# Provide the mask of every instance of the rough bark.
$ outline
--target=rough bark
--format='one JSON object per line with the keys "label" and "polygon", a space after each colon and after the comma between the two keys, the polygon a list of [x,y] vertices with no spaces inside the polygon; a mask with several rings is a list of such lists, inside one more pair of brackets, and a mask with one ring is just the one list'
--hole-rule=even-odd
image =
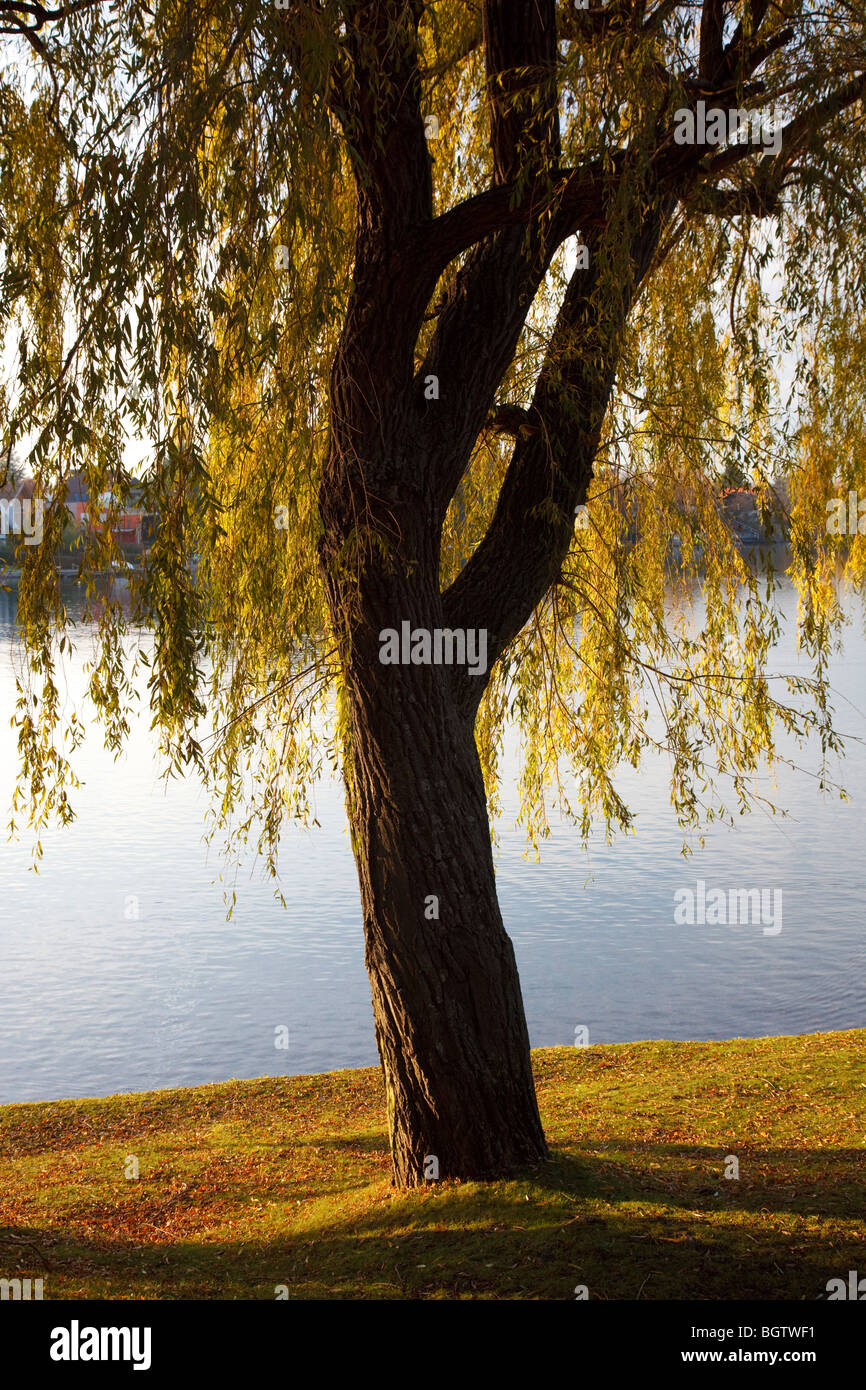
{"label": "rough bark", "polygon": [[[526,1023],[512,944],[504,929],[497,901],[484,785],[473,733],[473,717],[461,711],[457,695],[466,674],[448,666],[380,665],[379,630],[409,620],[414,628],[443,626],[435,557],[421,543],[410,566],[381,559],[375,547],[362,559],[353,583],[341,580],[335,549],[323,548],[332,614],[343,644],[350,715],[349,809],[363,908],[367,968],[371,983],[377,1041],[384,1073],[394,1180],[406,1188],[424,1182],[435,1158],[437,1177],[491,1178],[545,1157],[546,1148],[534,1091]],[[400,549],[403,560],[413,544],[405,533]]]}

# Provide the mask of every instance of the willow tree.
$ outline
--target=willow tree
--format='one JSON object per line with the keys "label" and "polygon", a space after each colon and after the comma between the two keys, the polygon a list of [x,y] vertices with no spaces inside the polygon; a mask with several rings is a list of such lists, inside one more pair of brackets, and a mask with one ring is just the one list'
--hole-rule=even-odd
{"label": "willow tree", "polygon": [[[146,502],[161,518],[132,609],[90,587],[100,643],[89,686],[110,747],[122,746],[141,662],[167,768],[204,776],[229,856],[249,841],[276,874],[282,829],[311,816],[310,787],[329,762],[345,779],[396,1182],[414,1186],[435,1155],[441,1176],[493,1176],[545,1155],[514,953],[497,905],[490,826],[504,729],[520,730],[522,816],[531,843],[545,837],[549,806],[557,801],[581,832],[630,826],[615,774],[654,746],[670,752],[672,809],[688,833],[754,804],[757,772],[776,757],[779,728],[835,748],[825,664],[841,616],[832,581],[840,561],[861,574],[860,538],[826,530],[827,500],[863,482],[866,12],[858,2],[618,0],[586,8],[544,0],[329,0],[73,3],[57,10],[2,0],[0,232],[6,359],[4,446],[24,450],[45,497],[44,544],[21,548],[20,614],[29,656],[18,708],[21,766],[15,820],[68,819],[81,720],[64,718],[56,668],[70,631],[52,559],[73,471],[110,500],[83,537],[84,576],[112,560],[111,514],[129,489],[128,438],[143,440]],[[773,576],[745,563],[717,505],[718,481],[747,473],[768,508],[785,499],[807,674],[776,685],[767,672],[777,630]]]}

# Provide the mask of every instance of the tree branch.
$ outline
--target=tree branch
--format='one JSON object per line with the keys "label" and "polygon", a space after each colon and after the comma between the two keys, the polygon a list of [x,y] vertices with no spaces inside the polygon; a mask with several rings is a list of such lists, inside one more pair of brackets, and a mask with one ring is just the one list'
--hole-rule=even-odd
{"label": "tree branch", "polygon": [[734,166],[754,156],[754,147],[747,144],[729,146],[707,164],[707,181],[699,183],[686,192],[683,198],[690,212],[699,215],[713,214],[725,216],[750,215],[761,217],[771,215],[778,210],[780,194],[793,161],[815,135],[842,111],[866,95],[866,72],[852,79],[834,92],[800,113],[782,129],[779,152],[771,158],[762,159],[753,178],[740,188],[720,188],[709,181],[725,174]]}
{"label": "tree branch", "polygon": [[719,76],[723,62],[724,0],[704,0],[701,13],[699,59],[699,75],[711,83]]}
{"label": "tree branch", "polygon": [[[589,237],[590,269],[573,271],[537,383],[529,413],[539,428],[518,435],[493,517],[483,540],[442,599],[447,625],[487,628],[489,666],[501,655],[556,580],[572,540],[575,508],[585,501],[602,426],[616,374],[623,333],[629,310],[657,247],[661,229],[674,201],[660,203],[634,232],[626,249],[616,248],[627,263],[624,269],[606,258],[600,233]],[[463,696],[469,713],[474,712],[482,693],[477,678],[466,681]]]}
{"label": "tree branch", "polygon": [[384,489],[383,474],[395,465],[385,437],[385,423],[402,419],[413,389],[414,347],[436,278],[414,257],[413,230],[432,221],[432,174],[422,115],[418,33],[420,6],[413,0],[366,0],[346,7],[345,71],[341,73],[338,111],[354,172],[357,203],[355,250],[352,289],[330,380],[332,450],[327,461],[320,495],[334,534],[354,526],[353,488],[369,496]]}
{"label": "tree branch", "polygon": [[366,0],[351,7],[346,24],[345,48],[348,71],[341,75],[339,102],[334,108],[341,124],[354,170],[359,204],[359,229],[377,236],[403,236],[410,225],[428,220],[432,213],[432,174],[420,103],[421,99],[416,6],[409,0]]}
{"label": "tree branch", "polygon": [[19,36],[27,40],[31,47],[51,68],[52,54],[38,31],[49,21],[60,21],[71,15],[99,4],[102,0],[70,0],[70,3],[52,10],[35,3],[10,3],[6,0],[0,0],[0,18],[7,17],[7,23],[0,22],[0,35]]}
{"label": "tree branch", "polygon": [[773,162],[787,165],[793,156],[807,144],[810,137],[844,110],[858,101],[866,94],[866,71],[854,77],[826,97],[800,113],[783,128],[781,149]]}
{"label": "tree branch", "polygon": [[487,189],[463,201],[435,218],[419,230],[419,252],[433,257],[438,276],[452,260],[475,244],[505,228],[530,224],[546,214],[554,214],[560,241],[580,227],[596,224],[601,194],[611,181],[621,162],[621,155],[607,161],[608,174],[601,159],[576,169],[551,170],[520,186],[517,181]]}
{"label": "tree branch", "polygon": [[520,173],[559,164],[559,129],[556,78],[556,0],[485,0],[482,13],[484,46],[495,185],[511,183]]}
{"label": "tree branch", "polygon": [[[718,78],[724,81],[729,81],[735,78],[738,71],[745,68],[750,45],[757,35],[769,8],[770,0],[752,0],[747,4],[744,20],[739,21],[730,42],[725,49]],[[749,71],[755,71],[752,66]]]}
{"label": "tree branch", "polygon": [[[555,0],[487,0],[483,13],[495,186],[419,229],[424,264],[438,276],[467,246],[474,248],[448,290],[428,351],[416,377],[418,425],[432,475],[431,488],[442,518],[487,416],[497,387],[516,348],[525,317],[558,244],[563,204],[570,211],[592,207],[589,188],[600,189],[601,165],[596,173],[560,171],[556,79]],[[431,406],[423,399],[423,382],[432,375],[439,382],[440,398]]]}
{"label": "tree branch", "polygon": [[[643,25],[646,0],[615,0],[606,6],[580,7],[572,1],[571,5],[563,5],[558,15],[558,31],[564,39],[573,40],[599,36],[619,30],[640,31]],[[682,0],[665,0],[668,7],[679,4]],[[655,21],[658,14],[658,9],[651,18]]]}

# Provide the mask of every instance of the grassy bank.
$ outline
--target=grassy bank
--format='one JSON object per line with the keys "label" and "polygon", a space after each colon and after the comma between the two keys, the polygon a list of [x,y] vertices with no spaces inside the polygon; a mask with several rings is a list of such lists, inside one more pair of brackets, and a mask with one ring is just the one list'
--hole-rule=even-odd
{"label": "grassy bank", "polygon": [[[540,1050],[533,1053],[542,1115],[553,1154],[551,1162],[510,1182],[438,1183],[410,1195],[391,1192],[381,1081],[375,1069],[224,1084],[87,1100],[0,1107],[0,1275],[45,1278],[45,1297],[273,1299],[277,1285],[287,1285],[290,1298],[574,1298],[575,1285],[586,1285],[591,1299],[821,1298],[828,1279],[866,1266],[866,1029],[850,1032],[715,1043],[663,1042]],[[725,1157],[738,1157],[740,1180],[725,1179]],[[125,1178],[128,1155],[138,1159],[139,1180]]]}

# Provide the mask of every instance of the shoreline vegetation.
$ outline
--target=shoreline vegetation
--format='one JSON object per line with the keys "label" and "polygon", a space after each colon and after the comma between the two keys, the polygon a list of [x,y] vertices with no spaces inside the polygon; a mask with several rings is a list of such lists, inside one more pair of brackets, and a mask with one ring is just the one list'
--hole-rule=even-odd
{"label": "shoreline vegetation", "polygon": [[372,1068],[0,1107],[0,1277],[44,1279],[44,1299],[574,1299],[584,1287],[589,1299],[824,1299],[829,1280],[866,1274],[866,1029],[715,1042],[658,1041],[535,1049],[531,1057],[551,1159],[496,1183],[437,1181],[407,1193],[392,1189],[381,1072]]}

